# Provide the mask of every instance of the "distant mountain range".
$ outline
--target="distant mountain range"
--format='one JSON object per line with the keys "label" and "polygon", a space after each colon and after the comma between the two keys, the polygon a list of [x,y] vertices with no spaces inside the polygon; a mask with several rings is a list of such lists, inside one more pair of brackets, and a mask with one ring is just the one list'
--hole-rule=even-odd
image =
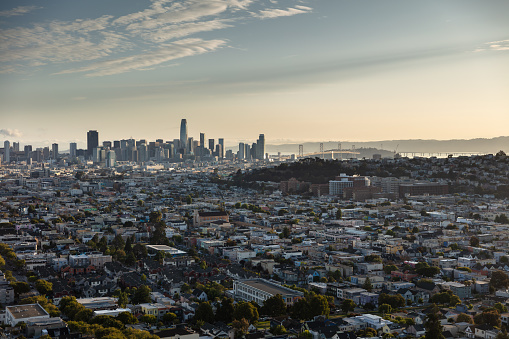
{"label": "distant mountain range", "polygon": [[[472,153],[495,154],[501,150],[509,154],[509,135],[489,139],[485,138],[444,140],[425,140],[421,139],[407,140],[386,140],[367,142],[331,141],[323,143],[324,150],[338,149],[338,142],[343,150],[351,150],[353,145],[358,151],[362,148],[378,149],[383,156],[394,151],[407,153],[411,152],[420,153]],[[278,145],[270,144],[266,144],[266,152],[273,154],[279,152],[283,154],[298,154],[299,150],[299,143],[293,144],[282,144]],[[320,142],[302,142],[304,154],[318,152],[320,151]]]}

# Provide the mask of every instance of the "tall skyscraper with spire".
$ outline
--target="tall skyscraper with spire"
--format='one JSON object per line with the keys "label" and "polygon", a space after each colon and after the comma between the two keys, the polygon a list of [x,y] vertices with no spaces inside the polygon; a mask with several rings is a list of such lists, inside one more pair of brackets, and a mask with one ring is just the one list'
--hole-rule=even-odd
{"label": "tall skyscraper with spire", "polygon": [[180,133],[180,148],[184,150],[184,153],[187,148],[188,138],[188,131],[186,118],[181,120]]}

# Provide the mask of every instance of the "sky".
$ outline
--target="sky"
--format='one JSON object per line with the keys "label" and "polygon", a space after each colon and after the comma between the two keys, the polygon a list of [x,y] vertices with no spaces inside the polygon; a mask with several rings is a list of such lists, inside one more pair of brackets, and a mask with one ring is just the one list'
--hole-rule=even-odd
{"label": "sky", "polygon": [[509,135],[509,4],[508,0],[425,0],[178,0],[2,0],[0,4],[0,140],[43,146],[58,142],[63,150],[69,142],[78,142],[78,147],[85,147],[87,130],[98,130],[100,141],[126,139],[171,140],[179,137],[180,120],[186,117],[190,136],[197,138],[202,131],[209,138],[225,138],[226,145],[255,140],[263,132],[268,143],[312,141],[365,141],[399,139],[465,139]]}

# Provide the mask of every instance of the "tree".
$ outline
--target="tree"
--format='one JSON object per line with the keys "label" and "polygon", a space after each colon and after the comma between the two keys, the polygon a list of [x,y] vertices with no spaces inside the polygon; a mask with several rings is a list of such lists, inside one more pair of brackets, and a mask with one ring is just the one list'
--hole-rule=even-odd
{"label": "tree", "polygon": [[504,272],[499,270],[492,272],[491,280],[490,281],[490,285],[497,290],[503,288],[508,288],[509,286],[509,279],[508,275]]}
{"label": "tree", "polygon": [[309,309],[309,305],[308,301],[304,298],[301,298],[294,303],[291,309],[291,317],[295,319],[304,320],[311,319],[312,317]]}
{"label": "tree", "polygon": [[368,328],[363,329],[358,332],[359,335],[363,337],[376,337],[377,335],[377,330],[371,327],[366,327]]}
{"label": "tree", "polygon": [[430,302],[440,304],[449,304],[450,306],[454,306],[460,303],[461,303],[461,301],[458,296],[454,295],[452,291],[451,290],[447,290],[445,291],[434,295],[430,298]]}
{"label": "tree", "polygon": [[501,326],[501,322],[500,315],[497,310],[488,310],[484,311],[481,313],[474,316],[474,323],[478,325],[487,324],[493,326],[499,327]]}
{"label": "tree", "polygon": [[426,332],[424,338],[427,339],[445,339],[445,336],[443,334],[443,328],[441,324],[440,319],[438,315],[439,314],[439,310],[435,303],[432,308],[429,314],[427,315],[425,325]]}
{"label": "tree", "polygon": [[461,304],[461,302],[460,298],[456,295],[453,294],[450,299],[449,304],[449,306],[454,307],[459,304]]}
{"label": "tree", "polygon": [[115,249],[119,250],[123,250],[125,247],[125,243],[121,235],[116,235],[112,243],[112,244],[115,248]]}
{"label": "tree", "polygon": [[149,222],[154,223],[159,223],[162,219],[162,213],[159,211],[151,211],[149,215]]}
{"label": "tree", "polygon": [[390,295],[385,293],[381,293],[379,296],[379,300],[378,301],[379,305],[386,304],[390,305],[393,309],[397,308],[401,308],[406,306],[406,301],[403,296],[402,296],[398,294],[394,295]]}
{"label": "tree", "polygon": [[466,322],[472,324],[473,322],[473,321],[472,317],[464,313],[460,313],[456,319],[457,324],[458,323],[462,322]]}
{"label": "tree", "polygon": [[229,323],[233,320],[234,308],[233,299],[229,298],[224,298],[221,303],[217,310],[216,315],[215,317],[216,321],[221,321],[225,323]]}
{"label": "tree", "polygon": [[424,276],[429,277],[433,277],[440,273],[440,268],[433,266],[428,266],[430,265],[424,262],[421,262],[416,265],[416,272],[421,275]]}
{"label": "tree", "polygon": [[357,305],[356,305],[354,301],[350,299],[345,299],[341,304],[341,308],[343,312],[348,313],[349,311],[353,311]]}
{"label": "tree", "polygon": [[138,288],[137,288],[131,298],[131,302],[134,304],[147,303],[151,302],[151,298],[150,295],[151,289],[146,285],[142,285]]}
{"label": "tree", "polygon": [[338,219],[338,220],[342,218],[342,212],[340,208],[338,206],[338,209],[336,213],[336,219]]}
{"label": "tree", "polygon": [[149,324],[155,324],[157,321],[157,317],[153,315],[146,314],[140,317],[140,321]]}
{"label": "tree", "polygon": [[74,318],[75,321],[78,321],[89,322],[93,315],[93,311],[92,310],[84,308],[77,312]]}
{"label": "tree", "polygon": [[251,303],[240,301],[235,307],[234,313],[233,314],[233,318],[237,320],[245,319],[249,321],[247,322],[253,323],[257,321],[259,317],[259,314],[257,308]]}
{"label": "tree", "polygon": [[132,251],[133,250],[131,237],[129,237],[126,241],[125,245],[124,250],[127,254],[130,254]]}
{"label": "tree", "polygon": [[382,263],[382,259],[379,255],[373,254],[371,255],[369,255],[365,256],[364,260],[367,262],[373,262]]}
{"label": "tree", "polygon": [[185,293],[189,293],[191,291],[191,287],[186,283],[184,283],[181,287],[181,291]]}
{"label": "tree", "polygon": [[125,264],[129,266],[133,266],[136,262],[136,257],[135,255],[132,251],[128,253],[125,260]]}
{"label": "tree", "polygon": [[472,236],[470,239],[469,244],[470,242],[470,246],[476,247],[479,246],[480,241],[478,240],[480,239],[475,236]]}
{"label": "tree", "polygon": [[13,286],[15,294],[19,296],[21,294],[26,293],[31,291],[30,286],[28,283],[22,282],[17,282],[10,284]]}
{"label": "tree", "polygon": [[125,308],[129,300],[128,301],[128,296],[126,292],[120,292],[119,296],[118,297],[118,303],[119,307],[124,308]]}
{"label": "tree", "polygon": [[169,324],[173,323],[176,318],[177,320],[177,317],[175,313],[169,312],[165,314],[164,314],[162,318],[162,321],[165,323]]}
{"label": "tree", "polygon": [[308,297],[309,299],[310,311],[313,317],[320,315],[324,315],[327,316],[330,314],[330,310],[329,303],[327,297],[317,294],[313,293]]}
{"label": "tree", "polygon": [[215,322],[214,321],[214,315],[212,307],[209,302],[201,302],[195,312],[194,320],[197,321],[202,320],[200,321],[211,323]]}
{"label": "tree", "polygon": [[116,316],[116,319],[122,322],[124,325],[129,324],[134,324],[138,323],[138,319],[131,313],[126,311],[127,312],[122,312]]}
{"label": "tree", "polygon": [[186,203],[188,204],[192,204],[192,200],[193,202],[191,195],[188,195],[186,198]]}
{"label": "tree", "polygon": [[387,304],[381,304],[378,309],[380,313],[387,314],[392,312],[392,308],[391,305]]}
{"label": "tree", "polygon": [[135,244],[133,247],[133,252],[136,258],[142,259],[147,257],[147,250],[145,246],[140,244]]}
{"label": "tree", "polygon": [[264,301],[263,306],[261,309],[261,313],[269,316],[274,317],[281,316],[286,314],[286,305],[281,295],[277,293],[277,295],[271,297]]}
{"label": "tree", "polygon": [[287,333],[287,332],[286,328],[282,325],[277,325],[277,326],[270,328],[270,332],[274,335],[282,335]]}
{"label": "tree", "polygon": [[509,339],[509,334],[507,332],[506,328],[504,328],[503,331],[499,332],[495,338],[496,339]]}
{"label": "tree", "polygon": [[362,288],[370,292],[372,291],[373,287],[373,286],[369,278],[370,277],[366,277],[364,284],[363,283]]}
{"label": "tree", "polygon": [[74,320],[77,313],[85,309],[83,305],[79,304],[74,296],[65,296],[67,297],[63,297],[59,304],[60,311],[69,318],[69,319]]}
{"label": "tree", "polygon": [[494,308],[500,313],[506,313],[507,311],[507,307],[501,303],[500,302],[496,302],[498,303],[495,303]]}
{"label": "tree", "polygon": [[290,234],[290,229],[286,226],[285,226],[282,231],[282,237],[285,238],[289,238]]}
{"label": "tree", "polygon": [[239,320],[234,320],[232,323],[232,327],[234,328],[235,332],[235,338],[239,338],[243,336],[247,333],[249,327],[249,323],[247,319],[244,318]]}
{"label": "tree", "polygon": [[52,293],[53,284],[50,282],[40,279],[35,282],[35,286],[38,292],[43,295],[48,295]]}
{"label": "tree", "polygon": [[398,270],[397,266],[390,264],[392,265],[388,265],[384,266],[383,271],[384,269],[384,273],[389,274],[391,274],[392,271],[396,271]]}

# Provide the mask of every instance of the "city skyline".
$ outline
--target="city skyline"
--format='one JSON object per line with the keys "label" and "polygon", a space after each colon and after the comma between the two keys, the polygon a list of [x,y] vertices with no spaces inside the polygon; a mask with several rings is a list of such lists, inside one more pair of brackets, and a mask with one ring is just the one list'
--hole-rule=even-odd
{"label": "city skyline", "polygon": [[348,140],[353,141],[395,139],[466,139],[507,135],[505,126],[509,123],[509,65],[507,61],[509,50],[509,24],[504,15],[509,9],[508,1],[492,1],[489,6],[477,1],[441,1],[413,2],[389,0],[380,3],[312,0],[292,1],[219,0],[209,1],[119,1],[103,2],[55,1],[47,3],[26,0],[1,2],[0,7],[0,28],[3,38],[0,53],[2,117],[0,140],[18,141],[24,144],[85,143],[83,131],[98,129],[107,141],[131,136],[136,139],[172,138],[180,133],[175,121],[184,117],[193,122],[188,133],[197,137],[202,130],[215,137],[224,136],[227,144],[233,145],[262,130],[270,137],[267,142]]}
{"label": "city skyline", "polygon": [[69,143],[69,150],[60,148],[58,143],[52,143],[51,148],[45,144],[40,147],[29,144],[22,144],[5,140],[1,152],[1,159],[6,164],[22,162],[30,166],[33,161],[40,162],[51,161],[56,163],[61,160],[73,162],[80,161],[91,161],[96,164],[112,168],[117,165],[117,161],[139,163],[153,162],[162,163],[188,161],[201,161],[205,162],[222,161],[262,161],[270,158],[265,151],[265,134],[259,134],[258,139],[252,144],[240,142],[236,147],[225,147],[224,137],[217,138],[217,145],[215,139],[207,139],[202,131],[196,140],[188,134],[188,128],[187,119],[181,119],[179,138],[169,139],[144,139],[125,138],[114,140],[101,139],[97,130],[89,130],[86,134],[86,146],[81,150],[76,142]]}

